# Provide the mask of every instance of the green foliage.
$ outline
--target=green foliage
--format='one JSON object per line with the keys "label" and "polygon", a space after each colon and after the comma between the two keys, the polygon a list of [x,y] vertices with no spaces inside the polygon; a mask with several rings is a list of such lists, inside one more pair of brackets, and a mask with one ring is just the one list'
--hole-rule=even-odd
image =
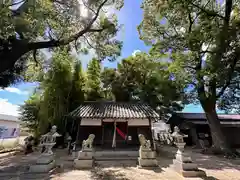
{"label": "green foliage", "polygon": [[87,70],[87,82],[86,86],[87,90],[87,98],[85,98],[89,101],[95,101],[101,99],[102,99],[103,95],[102,96],[101,79],[101,70],[100,61],[94,58],[89,62]]}
{"label": "green foliage", "polygon": [[227,0],[225,4],[222,4],[218,1],[212,0],[208,1],[184,0],[168,1],[147,0],[143,2],[142,7],[144,11],[144,18],[138,29],[142,40],[153,46],[151,53],[156,55],[161,52],[169,55],[169,69],[176,77],[180,76],[185,80],[181,83],[190,84],[194,87],[192,91],[188,91],[190,97],[195,97],[191,100],[199,99],[204,109],[215,108],[215,104],[218,103],[218,107],[227,110],[238,109],[239,96],[238,87],[240,51],[239,38],[240,28],[239,9],[239,2],[235,1]]}
{"label": "green foliage", "polygon": [[73,111],[74,110],[83,102],[84,102],[85,98],[85,94],[86,78],[83,72],[81,62],[79,61],[78,60],[75,64],[72,81],[72,87],[70,93],[70,97],[68,101],[69,101],[69,111]]}
{"label": "green foliage", "polygon": [[35,98],[35,95],[25,102],[21,109],[23,122],[26,122],[27,127],[34,132],[40,134],[47,133],[49,125],[57,125],[59,133],[65,133],[65,126],[66,121],[65,116],[70,112],[79,106],[79,104],[83,102],[85,98],[85,90],[86,78],[83,73],[81,63],[77,60],[69,55],[66,49],[60,49],[54,52],[53,56],[50,60],[49,68],[45,69],[45,73],[42,77],[42,74],[38,77],[40,81],[37,94],[38,99]]}
{"label": "green foliage", "polygon": [[219,120],[216,111],[216,105],[220,109],[231,111],[238,111],[240,99],[239,83],[240,47],[239,41],[240,35],[239,1],[227,0],[223,2],[214,0],[175,0],[173,1],[145,0],[142,5],[144,12],[144,18],[138,28],[141,39],[145,41],[148,45],[152,45],[151,54],[155,55],[163,53],[169,55],[169,63],[168,68],[172,73],[174,77],[181,78],[180,83],[193,86],[184,90],[190,102],[196,102],[200,103],[205,112],[211,131],[214,147],[226,155],[233,155],[235,152],[231,149],[229,144],[221,129]]}
{"label": "green foliage", "polygon": [[[41,111],[42,118],[46,119],[49,123],[53,125],[54,124],[58,126],[59,132],[64,132],[64,121],[63,117],[68,113],[70,93],[72,85],[72,76],[74,59],[65,51],[58,51],[53,54],[51,61],[50,68],[40,86],[43,91],[43,102],[41,107]],[[47,126],[50,124],[44,124]]]}
{"label": "green foliage", "polygon": [[177,81],[176,77],[174,81],[170,79],[170,72],[166,68],[166,63],[155,59],[151,56],[145,53],[139,53],[135,56],[131,56],[125,59],[123,59],[116,70],[114,69],[105,68],[102,74],[102,79],[103,87],[111,90],[114,95],[116,101],[124,101],[126,102],[135,100],[145,102],[149,104],[156,109],[164,116],[165,118],[167,114],[177,110],[183,109],[180,102],[183,100],[183,96],[182,92],[183,88],[182,84]]}
{"label": "green foliage", "polygon": [[64,0],[52,1],[54,0],[36,0],[32,1],[26,0],[20,1],[23,2],[17,8],[12,6],[15,2],[9,0],[1,3],[0,16],[1,14],[0,31],[0,86],[5,87],[10,84],[15,83],[28,68],[27,64],[38,61],[40,68],[44,66],[41,60],[42,53],[39,49],[48,49],[51,53],[55,47],[66,46],[71,49],[76,48],[77,52],[86,54],[88,49],[92,49],[96,54],[100,60],[107,59],[113,61],[120,55],[122,43],[114,38],[121,27],[118,23],[116,15],[113,13],[109,13],[110,9],[119,10],[123,5],[123,0],[110,0],[88,1],[81,2],[77,0],[68,1]]}
{"label": "green foliage", "polygon": [[35,93],[32,96],[31,95],[27,101],[25,101],[24,105],[22,105],[20,109],[21,113],[21,120],[23,124],[23,127],[27,128],[29,130],[33,133],[34,133],[34,136],[37,137],[41,134],[39,134],[40,117],[39,115],[41,103],[41,98],[39,94]]}
{"label": "green foliage", "polygon": [[[117,74],[116,69],[109,68],[105,67],[101,73],[101,81],[103,85],[104,99],[110,100],[121,101],[122,99],[119,95],[120,93],[120,95],[124,93],[122,88],[121,85],[122,84],[118,84],[117,79]],[[123,91],[118,94],[119,90],[120,92],[121,90]]]}

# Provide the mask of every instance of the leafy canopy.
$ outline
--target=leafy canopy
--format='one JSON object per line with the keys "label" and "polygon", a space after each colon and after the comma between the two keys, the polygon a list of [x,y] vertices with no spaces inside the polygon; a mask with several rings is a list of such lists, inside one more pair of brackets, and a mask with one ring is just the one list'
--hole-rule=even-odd
{"label": "leafy canopy", "polygon": [[154,108],[159,111],[164,116],[168,115],[167,114],[177,110],[182,110],[181,102],[183,99],[182,89],[183,90],[182,84],[177,81],[177,79],[173,80],[170,77],[170,73],[166,67],[166,63],[149,55],[145,53],[139,53],[134,56],[131,56],[127,58],[122,60],[118,65],[117,69],[105,68],[102,74],[102,82],[104,87],[111,90],[115,97],[115,101],[141,101],[150,104]]}
{"label": "leafy canopy", "polygon": [[182,77],[185,81],[184,83],[192,86],[187,91],[189,97],[193,97],[193,100],[199,100],[205,110],[215,108],[216,102],[219,108],[226,110],[239,109],[239,89],[240,41],[240,20],[239,1],[227,0],[223,2],[214,0],[177,0],[173,1],[157,0],[145,0],[142,5],[144,12],[144,18],[138,28],[140,34],[140,38],[148,44],[152,45],[151,54],[155,56],[159,54],[164,53],[169,56],[169,70],[173,73],[175,77]]}
{"label": "leafy canopy", "polygon": [[115,60],[120,54],[122,45],[121,41],[115,39],[116,34],[120,27],[115,14],[115,10],[119,10],[123,4],[123,0],[36,0],[21,0],[16,2],[8,0],[1,3],[1,7],[0,14],[1,18],[0,27],[0,86],[6,86],[14,82],[16,79],[21,78],[20,73],[26,70],[30,62],[28,61],[42,63],[37,59],[41,58],[41,54],[40,49],[48,48],[50,52],[53,48],[61,46],[66,46],[70,49],[76,48],[77,52],[87,53],[86,49],[93,49],[100,60],[106,59],[111,60]]}
{"label": "leafy canopy", "polygon": [[66,120],[65,116],[79,106],[85,99],[85,94],[86,78],[83,73],[80,61],[72,57],[67,51],[68,50],[59,49],[54,52],[50,62],[48,71],[42,76],[37,90],[25,103],[21,108],[22,118],[25,124],[28,128],[34,132],[37,132],[41,134],[46,132],[49,126],[54,124],[58,126],[59,132],[65,133]]}
{"label": "leafy canopy", "polygon": [[101,79],[101,66],[99,60],[93,58],[88,65],[87,72],[87,81],[86,86],[87,96],[87,100],[91,101],[95,101],[101,99],[102,97]]}

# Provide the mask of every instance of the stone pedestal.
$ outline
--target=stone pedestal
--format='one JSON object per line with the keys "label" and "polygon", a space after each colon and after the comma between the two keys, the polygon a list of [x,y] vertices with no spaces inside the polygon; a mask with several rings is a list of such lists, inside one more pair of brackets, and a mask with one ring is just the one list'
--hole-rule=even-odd
{"label": "stone pedestal", "polygon": [[30,172],[43,173],[48,172],[54,168],[55,167],[55,163],[54,156],[53,154],[43,154],[37,159],[36,164],[31,165],[29,169]]}
{"label": "stone pedestal", "polygon": [[93,161],[94,163],[93,156],[93,151],[89,149],[90,150],[86,150],[80,151],[78,153],[78,158],[74,160],[74,167],[78,169],[88,169],[93,167]]}
{"label": "stone pedestal", "polygon": [[198,169],[197,164],[193,163],[191,157],[186,154],[183,150],[185,143],[180,144],[182,145],[176,145],[182,147],[179,149],[178,150],[176,154],[176,159],[173,160],[173,163],[172,168],[183,176],[186,177],[201,177],[206,176],[206,173],[203,171]]}
{"label": "stone pedestal", "polygon": [[151,150],[152,149],[140,149],[139,152],[139,157],[138,159],[139,167],[156,167],[158,164],[156,158],[156,152]]}

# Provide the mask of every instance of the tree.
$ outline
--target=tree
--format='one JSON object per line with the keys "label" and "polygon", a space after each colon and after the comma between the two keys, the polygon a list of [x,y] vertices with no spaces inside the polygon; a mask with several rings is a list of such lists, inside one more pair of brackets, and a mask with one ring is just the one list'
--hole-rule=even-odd
{"label": "tree", "polygon": [[23,126],[27,128],[30,132],[34,133],[34,137],[38,137],[40,134],[39,130],[40,120],[39,113],[40,109],[41,99],[40,95],[36,93],[35,92],[32,96],[31,95],[27,101],[25,101],[24,105],[22,105],[20,109],[21,115],[21,121],[23,122]]}
{"label": "tree", "polygon": [[[0,26],[0,86],[5,87],[14,82],[21,77],[20,72],[25,71],[27,67],[28,61],[34,61],[38,63],[38,56],[42,54],[39,50],[46,48],[50,51],[54,48],[62,46],[74,47],[81,52],[88,48],[94,49],[100,60],[106,59],[113,60],[120,54],[122,43],[114,38],[119,28],[116,16],[106,11],[106,7],[110,7],[120,9],[123,4],[122,0],[81,0],[83,1],[75,0],[68,1],[64,0],[22,0],[17,2],[8,0],[1,3],[1,10],[0,14],[2,20]],[[15,8],[16,4],[20,7]]]}
{"label": "tree", "polygon": [[70,91],[69,106],[69,111],[72,111],[76,109],[80,104],[84,102],[85,98],[85,94],[86,78],[83,72],[81,62],[79,61],[78,60],[75,64],[75,66],[73,74],[72,83],[72,87]]}
{"label": "tree", "polygon": [[85,96],[85,88],[86,78],[82,70],[81,62],[70,55],[66,49],[60,49],[57,51],[55,51],[47,69],[45,69],[45,75],[42,75],[42,72],[34,77],[40,80],[39,85],[35,94],[28,99],[22,107],[22,113],[21,117],[25,125],[31,129],[35,134],[39,135],[45,133],[51,125],[57,125],[58,131],[64,134],[66,131],[65,127],[67,122],[65,116],[66,115],[78,107],[80,103],[84,102]]}
{"label": "tree", "polygon": [[102,99],[103,95],[102,93],[101,82],[101,68],[99,60],[98,60],[94,58],[89,62],[87,70],[87,82],[86,86],[87,90],[87,100],[90,101],[95,101],[101,99]]}
{"label": "tree", "polygon": [[118,70],[122,75],[125,79],[123,83],[130,91],[133,98],[147,103],[151,105],[154,109],[159,111],[164,118],[168,117],[169,113],[182,109],[183,93],[182,92],[184,88],[177,78],[174,80],[170,78],[171,74],[166,67],[166,63],[163,61],[163,57],[155,58],[148,54],[144,53],[139,53],[134,56],[131,56],[123,60],[121,64],[119,65]]}
{"label": "tree", "polygon": [[165,53],[169,55],[169,68],[175,77],[179,76],[185,79],[185,83],[192,86],[187,91],[189,96],[193,97],[200,103],[204,110],[211,130],[213,140],[213,144],[215,148],[227,154],[233,154],[229,144],[221,129],[219,120],[216,111],[216,106],[227,108],[237,108],[236,104],[239,104],[239,67],[240,47],[239,40],[240,36],[239,1],[226,0],[224,4],[220,1],[210,0],[206,1],[188,0],[164,1],[150,0],[145,0],[142,5],[144,12],[144,18],[139,27],[140,38],[150,45],[152,45],[151,53],[154,55],[161,53]]}
{"label": "tree", "polygon": [[124,59],[118,64],[118,68],[116,69],[105,68],[102,74],[102,82],[104,87],[111,90],[115,97],[115,101],[141,101],[150,104],[154,109],[158,110],[165,119],[171,112],[182,109],[181,102],[183,99],[182,89],[183,91],[182,83],[177,82],[177,78],[174,80],[169,79],[170,75],[169,71],[166,68],[166,63],[149,55],[145,53],[138,53],[137,55],[128,57],[129,58]]}
{"label": "tree", "polygon": [[74,63],[74,58],[69,55],[67,51],[61,51],[56,51],[53,55],[50,66],[49,70],[43,80],[40,84],[40,88],[42,91],[43,101],[40,108],[40,113],[43,123],[45,124],[40,127],[45,128],[40,132],[46,131],[50,123],[52,125],[57,125],[59,132],[63,134],[65,131],[65,125],[64,116],[69,112],[70,102],[69,100],[72,88],[72,84]]}
{"label": "tree", "polygon": [[111,92],[111,95],[109,96],[113,96],[113,99],[117,102],[127,102],[131,100],[131,90],[126,87],[124,83],[126,76],[125,76],[119,72],[119,69],[105,68],[104,69],[101,74],[101,80],[103,84],[103,87],[107,93]]}

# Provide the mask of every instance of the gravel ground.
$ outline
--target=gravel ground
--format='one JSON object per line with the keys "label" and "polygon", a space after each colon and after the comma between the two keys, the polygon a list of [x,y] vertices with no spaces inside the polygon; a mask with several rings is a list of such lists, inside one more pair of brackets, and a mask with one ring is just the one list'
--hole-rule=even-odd
{"label": "gravel ground", "polygon": [[[14,156],[8,157],[0,157],[0,179],[3,180],[51,180],[118,180],[181,180],[186,179],[181,176],[170,168],[169,165],[171,164],[173,156],[168,154],[168,155],[163,153],[158,157],[159,167],[152,169],[141,169],[137,168],[132,161],[127,161],[119,165],[118,161],[111,162],[99,165],[91,170],[75,170],[72,165],[73,164],[66,152],[56,154],[57,165],[62,165],[58,168],[56,168],[54,172],[50,174],[33,174],[27,173],[25,166],[32,164],[27,161],[25,156],[20,154]],[[214,156],[199,154],[201,153],[192,152],[191,155],[194,162],[198,164],[200,169],[204,170],[207,174],[208,177],[203,180],[240,180],[240,160],[228,160]],[[198,180],[201,178],[191,178],[191,180]],[[169,149],[168,152],[174,151],[174,149]]]}

